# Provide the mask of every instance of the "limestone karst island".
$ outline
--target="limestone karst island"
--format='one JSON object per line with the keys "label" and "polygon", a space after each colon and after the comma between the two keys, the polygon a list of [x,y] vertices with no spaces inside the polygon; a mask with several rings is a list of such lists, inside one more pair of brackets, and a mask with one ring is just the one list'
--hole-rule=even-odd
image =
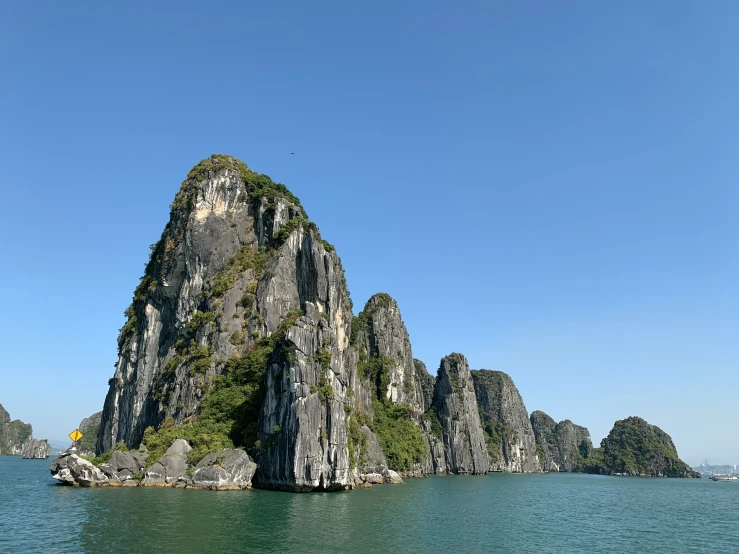
{"label": "limestone karst island", "polygon": [[[85,443],[55,458],[50,471],[60,483],[90,486],[164,486],[229,490],[254,487],[301,492],[346,489],[401,482],[404,478],[445,473],[481,475],[494,471],[523,473],[560,472],[676,477],[699,477],[680,459],[668,434],[636,416],[617,422],[599,448],[593,448],[588,430],[567,420],[558,423],[540,410],[529,414],[511,378],[503,372],[470,369],[464,354],[452,353],[440,360],[436,379],[414,355],[397,301],[383,292],[372,296],[356,316],[339,255],[288,189],[229,155],[215,155],[198,163],[189,173],[171,205],[170,218],[152,252],[118,337],[118,359],[101,412],[81,424]],[[17,454],[31,433],[0,410],[0,449]]]}

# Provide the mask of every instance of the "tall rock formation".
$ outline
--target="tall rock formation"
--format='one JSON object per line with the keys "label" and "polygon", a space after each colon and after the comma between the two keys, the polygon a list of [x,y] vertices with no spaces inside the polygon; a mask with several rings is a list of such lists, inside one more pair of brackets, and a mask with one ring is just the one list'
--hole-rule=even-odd
{"label": "tall rock formation", "polygon": [[372,296],[366,304],[364,309],[352,323],[352,344],[358,349],[360,373],[362,368],[369,368],[373,359],[379,359],[374,365],[382,369],[374,374],[364,376],[373,380],[367,388],[377,388],[379,395],[393,404],[401,404],[409,406],[415,413],[421,413],[425,410],[423,392],[418,378],[408,334],[396,301],[386,293],[379,293]]}
{"label": "tall rock formation", "polygon": [[579,426],[568,420],[557,423],[548,415],[540,411],[533,411],[530,418],[536,441],[537,454],[543,471],[548,472],[568,472],[583,471],[585,459],[589,457],[593,449],[590,434],[587,428]]}
{"label": "tall rock formation", "polygon": [[429,435],[429,445],[435,473],[447,472],[452,473],[484,474],[488,471],[490,464],[481,423],[472,379],[466,358],[462,354],[454,353],[442,359],[437,377],[430,417],[437,416],[441,427],[444,456],[443,464],[436,456],[439,450],[438,433],[433,431],[433,421],[429,426],[432,430]]}
{"label": "tall rock formation", "polygon": [[594,471],[603,474],[660,477],[693,477],[700,478],[700,474],[692,470],[686,463],[679,459],[676,448],[670,436],[657,426],[651,425],[641,418],[632,416],[623,420],[616,421],[608,436],[601,441],[600,460]]}
{"label": "tall rock formation", "polygon": [[[424,411],[424,400],[421,380],[413,358],[409,336],[396,301],[384,292],[371,296],[360,314],[352,320],[351,333],[351,344],[357,355],[358,380],[354,384],[353,392],[355,400],[352,409],[358,413],[352,417],[363,418],[366,428],[376,435],[376,442],[381,449],[389,468],[409,474],[421,474],[428,454],[421,427],[421,416]],[[364,465],[364,457],[360,456],[360,470],[369,469],[373,464]],[[368,444],[373,444],[374,438],[368,435]],[[363,443],[355,427],[353,433]],[[368,456],[369,461],[378,456]]]}
{"label": "tall rock formation", "polygon": [[485,436],[491,471],[498,471],[522,473],[540,472],[541,468],[536,453],[536,441],[529,417],[522,399],[512,380],[505,372],[486,370],[479,370],[471,372],[482,425]]}
{"label": "tall rock formation", "polygon": [[256,450],[259,486],[300,490],[343,488],[353,483],[347,445],[347,394],[356,380],[356,354],[349,346],[351,306],[339,257],[306,216],[300,202],[284,186],[254,172],[231,156],[215,155],[191,169],[173,203],[169,221],[152,254],[119,337],[119,358],[102,413],[97,453],[109,450],[119,441],[138,447],[148,428],[156,429],[169,420],[177,426],[231,421],[227,428],[232,443]]}
{"label": "tall rock formation", "polygon": [[22,451],[23,445],[32,435],[32,426],[19,420],[11,420],[9,413],[0,404],[0,455],[20,455]]}

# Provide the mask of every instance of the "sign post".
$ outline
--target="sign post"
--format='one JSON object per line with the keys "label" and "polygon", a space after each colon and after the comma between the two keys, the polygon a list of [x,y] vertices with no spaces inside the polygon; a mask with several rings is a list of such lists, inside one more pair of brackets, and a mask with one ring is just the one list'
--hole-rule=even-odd
{"label": "sign post", "polygon": [[69,435],[70,438],[73,442],[73,446],[74,448],[78,448],[78,442],[83,436],[83,434],[78,430],[80,429],[76,429],[71,433]]}

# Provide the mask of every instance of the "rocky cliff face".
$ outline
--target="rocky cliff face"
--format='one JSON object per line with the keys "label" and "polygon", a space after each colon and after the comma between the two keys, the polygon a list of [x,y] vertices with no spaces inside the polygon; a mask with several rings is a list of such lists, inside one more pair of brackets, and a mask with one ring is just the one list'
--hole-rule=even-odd
{"label": "rocky cliff face", "polygon": [[557,423],[548,415],[540,411],[536,411],[531,414],[530,420],[535,437],[538,459],[544,472],[566,472],[583,471],[585,459],[589,457],[593,449],[589,432],[586,427],[579,426],[568,420]]}
{"label": "rocky cliff face", "polygon": [[100,428],[102,412],[98,412],[81,421],[78,427],[79,430],[83,435],[79,442],[79,448],[80,452],[90,456],[95,454]]}
{"label": "rocky cliff face", "polygon": [[0,404],[0,455],[21,455],[23,445],[32,435],[32,425],[24,423],[19,420],[11,420],[9,413]]}
{"label": "rocky cliff face", "polygon": [[442,359],[437,378],[432,405],[433,414],[437,416],[442,430],[441,437],[444,453],[444,464],[438,463],[436,456],[439,452],[438,433],[433,431],[433,421],[429,425],[429,444],[434,472],[439,473],[443,472],[477,474],[485,474],[490,466],[486,445],[478,411],[473,382],[466,358],[460,354],[454,353]]}
{"label": "rocky cliff face", "polygon": [[360,374],[363,368],[370,369],[374,358],[378,361],[374,364],[382,370],[365,376],[373,381],[367,388],[378,389],[379,395],[393,404],[408,405],[416,414],[424,411],[424,397],[412,354],[410,340],[396,301],[386,293],[378,293],[371,297],[352,325],[352,343],[358,350]]}
{"label": "rocky cliff face", "polygon": [[298,200],[283,186],[253,172],[233,157],[218,155],[200,163],[189,174],[173,203],[170,219],[159,242],[152,247],[152,255],[119,338],[119,358],[102,414],[97,453],[111,449],[119,440],[136,447],[149,427],[157,428],[170,419],[176,426],[194,422],[219,426],[221,403],[227,401],[233,426],[230,435],[234,442],[256,451],[259,486],[300,490],[345,488],[353,483],[347,444],[347,406],[355,403],[346,394],[356,386],[356,353],[348,347],[352,312],[339,257],[307,218]]}
{"label": "rocky cliff face", "polygon": [[21,451],[22,458],[27,459],[47,459],[51,454],[51,447],[46,440],[38,440],[30,438],[24,442]]}
{"label": "rocky cliff face", "polygon": [[679,459],[675,446],[670,436],[661,429],[638,417],[631,417],[617,421],[607,437],[601,443],[600,453],[601,457],[597,472],[601,474],[661,477],[700,477],[700,474],[692,470],[686,463]]}
{"label": "rocky cliff face", "polygon": [[432,404],[435,384],[435,378],[429,374],[424,363],[418,359],[414,359],[413,361],[416,372],[416,379],[419,385],[421,394],[421,400],[423,404],[423,413],[429,410]]}
{"label": "rocky cliff face", "polygon": [[536,453],[536,441],[529,417],[522,399],[511,378],[503,372],[486,370],[471,371],[482,426],[485,436],[491,471],[500,471],[522,473],[529,473],[542,471]]}

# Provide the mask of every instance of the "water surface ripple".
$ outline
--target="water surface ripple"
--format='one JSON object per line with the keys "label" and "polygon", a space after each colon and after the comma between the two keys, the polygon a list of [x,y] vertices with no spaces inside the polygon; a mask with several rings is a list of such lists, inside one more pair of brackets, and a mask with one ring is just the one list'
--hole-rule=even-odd
{"label": "water surface ripple", "polygon": [[344,493],[295,494],[264,491],[220,492],[146,488],[115,488],[85,489],[54,485],[48,473],[49,462],[0,456],[0,552],[362,552],[465,552],[606,553],[645,552],[656,553],[739,552],[739,485],[698,480],[621,478],[565,474],[533,475],[494,474],[484,477],[442,476]]}

